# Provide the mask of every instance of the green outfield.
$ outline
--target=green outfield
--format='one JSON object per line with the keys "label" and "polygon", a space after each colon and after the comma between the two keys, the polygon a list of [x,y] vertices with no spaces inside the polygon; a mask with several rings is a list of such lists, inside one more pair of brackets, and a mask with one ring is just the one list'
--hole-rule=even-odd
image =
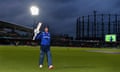
{"label": "green outfield", "polygon": [[[53,57],[53,63],[55,67],[56,68],[52,70],[48,70],[46,61],[45,59],[45,64],[43,69],[39,69],[38,63],[39,57],[39,47],[29,46],[0,46],[0,72],[120,72],[120,53],[119,55],[120,49],[116,49],[102,48],[84,48],[66,47],[51,47],[51,49]],[[103,53],[106,52],[117,52],[116,54],[112,53]],[[93,52],[96,51],[98,52]],[[101,52],[102,51],[104,52]]]}

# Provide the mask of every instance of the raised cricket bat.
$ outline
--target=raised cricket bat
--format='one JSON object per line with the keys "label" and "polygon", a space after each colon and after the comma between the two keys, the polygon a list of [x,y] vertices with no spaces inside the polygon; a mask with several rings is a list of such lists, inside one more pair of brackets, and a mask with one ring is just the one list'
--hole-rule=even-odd
{"label": "raised cricket bat", "polygon": [[42,24],[43,23],[39,22],[36,29],[38,32],[40,29]]}
{"label": "raised cricket bat", "polygon": [[35,40],[36,35],[37,37],[38,32],[40,32],[40,27],[41,29],[42,23],[40,21],[35,29],[34,36],[33,35],[33,40]]}

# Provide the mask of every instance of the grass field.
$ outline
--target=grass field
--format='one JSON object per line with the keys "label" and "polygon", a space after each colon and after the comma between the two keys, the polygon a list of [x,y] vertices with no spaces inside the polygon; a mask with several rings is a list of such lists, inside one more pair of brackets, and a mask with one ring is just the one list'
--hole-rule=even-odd
{"label": "grass field", "polygon": [[43,69],[39,69],[38,63],[39,57],[39,47],[25,46],[0,46],[0,72],[120,72],[120,54],[111,54],[96,52],[88,52],[88,50],[100,50],[107,51],[120,52],[120,49],[116,49],[94,48],[76,48],[70,47],[72,48],[64,47],[51,47],[51,49],[53,57],[53,63],[55,67],[56,68],[52,70],[48,70],[46,61],[45,59],[45,64]]}

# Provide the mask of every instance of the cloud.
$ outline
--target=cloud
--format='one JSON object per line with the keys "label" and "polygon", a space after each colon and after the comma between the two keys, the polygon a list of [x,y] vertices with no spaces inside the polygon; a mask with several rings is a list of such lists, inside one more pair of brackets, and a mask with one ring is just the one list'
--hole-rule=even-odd
{"label": "cloud", "polygon": [[44,22],[42,23],[48,24],[51,28],[52,31],[54,31],[54,33],[67,33],[71,35],[75,36],[75,29],[76,19],[78,16],[82,16],[86,15],[91,14],[93,10],[97,10],[99,13],[99,10],[102,14],[102,12],[111,13],[119,13],[120,9],[119,10],[120,4],[119,6],[120,1],[118,0],[1,0],[0,3],[0,20],[7,21],[13,23],[18,24],[29,27],[32,27],[33,23],[33,19],[31,15],[30,16],[29,8],[31,5],[36,4],[40,7],[40,14],[38,18],[38,20]]}

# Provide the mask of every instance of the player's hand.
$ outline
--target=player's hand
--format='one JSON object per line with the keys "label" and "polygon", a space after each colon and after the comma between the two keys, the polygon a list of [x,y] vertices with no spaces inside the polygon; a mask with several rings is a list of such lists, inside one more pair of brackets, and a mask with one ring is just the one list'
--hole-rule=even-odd
{"label": "player's hand", "polygon": [[34,34],[38,34],[40,31],[36,29],[34,29]]}

